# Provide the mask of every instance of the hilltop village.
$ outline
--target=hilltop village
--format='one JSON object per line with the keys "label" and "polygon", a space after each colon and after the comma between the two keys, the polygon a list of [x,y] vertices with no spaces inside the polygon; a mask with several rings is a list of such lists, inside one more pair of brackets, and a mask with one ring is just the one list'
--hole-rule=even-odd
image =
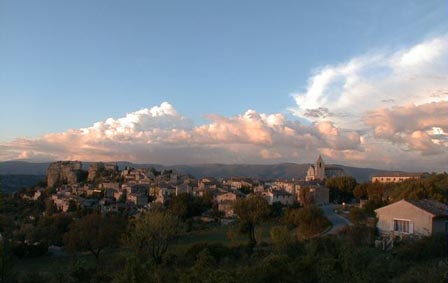
{"label": "hilltop village", "polygon": [[[168,170],[160,172],[152,168],[140,169],[126,167],[120,171],[117,165],[112,163],[95,163],[90,165],[87,172],[82,170],[82,163],[78,161],[63,161],[52,163],[49,167],[47,173],[47,186],[53,189],[50,197],[57,209],[62,212],[66,212],[71,209],[82,208],[98,209],[104,212],[126,210],[132,215],[139,211],[147,209],[156,204],[167,205],[173,196],[185,194],[201,198],[210,198],[213,202],[214,211],[209,211],[203,215],[220,215],[225,218],[234,217],[233,204],[236,199],[242,198],[251,193],[257,194],[265,198],[270,205],[278,203],[284,206],[290,206],[296,204],[303,205],[307,202],[322,205],[329,203],[329,188],[325,187],[323,182],[326,178],[346,175],[342,169],[334,167],[328,169],[320,156],[315,164],[310,166],[306,180],[284,180],[262,181],[249,178],[234,177],[227,179],[205,178],[197,179],[192,176]],[[33,195],[27,196],[32,199],[38,199],[46,188],[37,188]]]}

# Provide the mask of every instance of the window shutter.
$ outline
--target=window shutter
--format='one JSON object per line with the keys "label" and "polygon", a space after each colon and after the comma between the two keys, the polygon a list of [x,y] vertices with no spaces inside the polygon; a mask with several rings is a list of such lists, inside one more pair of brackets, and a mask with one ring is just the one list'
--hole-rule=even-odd
{"label": "window shutter", "polygon": [[394,218],[391,222],[390,232],[391,231],[395,231],[395,222]]}
{"label": "window shutter", "polygon": [[414,233],[414,223],[411,221],[410,220],[409,227],[409,233],[412,234]]}

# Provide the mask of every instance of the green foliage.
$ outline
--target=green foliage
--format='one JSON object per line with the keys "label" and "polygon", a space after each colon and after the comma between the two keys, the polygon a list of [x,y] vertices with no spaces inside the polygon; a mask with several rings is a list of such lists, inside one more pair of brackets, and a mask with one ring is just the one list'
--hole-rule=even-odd
{"label": "green foliage", "polygon": [[263,197],[256,195],[251,195],[246,198],[241,198],[236,200],[234,204],[234,212],[238,215],[240,219],[241,227],[245,228],[243,231],[248,234],[249,240],[248,244],[250,248],[254,247],[257,243],[255,233],[255,226],[265,220],[269,216],[270,212],[270,208],[267,201]]}
{"label": "green foliage", "polygon": [[439,174],[433,173],[424,175],[421,179],[409,179],[402,182],[384,184],[379,182],[362,184],[357,186],[354,193],[357,198],[363,198],[367,196],[368,199],[377,203],[383,202],[386,200],[393,202],[403,199],[407,199],[416,200],[428,198],[431,199],[446,203],[448,202],[448,173],[443,173]]}
{"label": "green foliage", "polygon": [[272,228],[270,232],[271,240],[276,250],[280,253],[286,253],[289,247],[294,243],[294,239],[292,235],[291,236],[291,231],[285,226],[277,226]]}
{"label": "green foliage", "polygon": [[309,205],[302,208],[294,209],[290,209],[286,214],[284,219],[287,224],[297,228],[299,233],[298,237],[303,237],[307,238],[322,233],[325,229],[329,227],[330,223],[324,215],[322,210],[318,207],[314,205]]}
{"label": "green foliage", "polygon": [[271,206],[271,215],[269,215],[273,218],[278,218],[282,216],[283,214],[283,204],[282,206],[281,202],[274,202]]}
{"label": "green foliage", "polygon": [[203,198],[192,196],[191,194],[183,193],[173,197],[170,202],[169,209],[171,212],[173,214],[184,220],[192,217],[201,215],[206,210],[211,208],[211,202],[209,202]]}
{"label": "green foliage", "polygon": [[397,278],[392,281],[394,283],[403,283],[426,282],[447,282],[448,278],[448,265],[445,261],[441,266],[437,263],[432,263],[421,265],[412,266]]}
{"label": "green foliage", "polygon": [[239,275],[241,276],[240,281],[241,282],[297,282],[297,278],[291,275],[292,271],[289,267],[290,262],[290,258],[286,256],[282,255],[270,255],[263,259],[258,263],[255,266],[246,268]]}
{"label": "green foliage", "polygon": [[358,200],[367,198],[368,195],[367,190],[367,189],[369,185],[368,183],[357,184],[353,191],[353,193],[354,197]]}
{"label": "green foliage", "polygon": [[222,259],[232,255],[233,253],[231,249],[225,246],[220,243],[211,244],[207,243],[196,243],[198,244],[194,244],[186,251],[185,256],[189,261],[193,262],[198,259],[200,253],[201,253],[206,250],[208,254],[212,257],[213,257],[213,261],[219,262]]}
{"label": "green foliage", "polygon": [[93,270],[86,267],[79,260],[76,260],[76,262],[75,260],[70,268],[69,275],[70,279],[71,282],[88,283],[90,282],[93,274]]}
{"label": "green foliage", "polygon": [[16,276],[16,275],[13,271],[14,261],[15,261],[12,254],[8,240],[4,239],[0,240],[0,282],[6,282],[4,283],[11,282],[15,282]]}
{"label": "green foliage", "polygon": [[117,246],[121,235],[125,227],[125,223],[121,217],[113,215],[107,216],[95,213],[92,213],[71,224],[69,231],[65,236],[65,241],[69,250],[74,251],[89,251],[95,258],[98,262],[101,253],[105,248]]}
{"label": "green foliage", "polygon": [[314,203],[313,196],[313,195],[310,191],[310,187],[303,187],[299,192],[300,205],[303,206],[305,206],[310,205]]}
{"label": "green foliage", "polygon": [[401,260],[411,261],[416,262],[420,262],[434,258],[444,258],[448,257],[447,250],[447,243],[448,239],[446,234],[439,233],[429,237],[425,237],[420,239],[408,239],[402,242],[397,246],[395,250],[397,258]]}
{"label": "green foliage", "polygon": [[117,283],[132,283],[147,282],[145,281],[149,276],[149,271],[147,267],[142,263],[138,257],[134,256],[131,256],[126,259],[126,263],[124,268],[122,272],[119,272],[112,282]]}
{"label": "green foliage", "polygon": [[348,226],[343,229],[340,233],[342,235],[353,245],[356,246],[366,246],[371,245],[374,243],[375,237],[375,227],[370,227],[358,223],[352,226]]}
{"label": "green foliage", "polygon": [[153,259],[156,264],[160,264],[162,261],[162,257],[167,251],[169,246],[178,235],[180,232],[178,217],[168,212],[160,211],[152,211],[139,216],[136,220],[131,223],[127,235],[126,243],[139,257],[143,261],[147,260],[149,257]]}
{"label": "green foliage", "polygon": [[326,179],[325,186],[330,189],[330,200],[337,201],[348,201],[353,197],[353,193],[355,188],[357,184],[356,179],[350,176],[337,176],[339,177],[334,177],[327,180]]}
{"label": "green foliage", "polygon": [[73,220],[71,216],[63,214],[54,214],[56,215],[42,217],[38,220],[37,224],[30,234],[27,237],[28,241],[33,242],[38,242],[45,241],[50,245],[54,245],[63,246],[63,235],[69,231],[69,227]]}

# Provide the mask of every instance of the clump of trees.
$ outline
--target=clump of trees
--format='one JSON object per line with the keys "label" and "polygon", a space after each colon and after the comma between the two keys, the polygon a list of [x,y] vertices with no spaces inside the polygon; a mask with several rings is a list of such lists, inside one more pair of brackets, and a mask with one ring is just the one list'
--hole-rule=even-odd
{"label": "clump of trees", "polygon": [[176,196],[173,196],[169,203],[168,208],[172,214],[176,215],[183,220],[197,216],[201,215],[204,212],[212,207],[212,195],[207,195],[203,197],[196,197],[190,194],[183,193]]}
{"label": "clump of trees", "polygon": [[134,251],[140,260],[145,261],[150,258],[157,264],[161,264],[163,255],[167,252],[170,245],[174,241],[181,231],[179,218],[167,211],[152,211],[142,214],[130,223],[125,243],[129,247]]}
{"label": "clump of trees", "polygon": [[448,173],[437,174],[436,172],[431,174],[423,174],[422,179],[409,179],[402,182],[394,183],[381,183],[377,182],[373,183],[364,183],[356,186],[353,192],[354,196],[358,199],[367,199],[370,201],[378,204],[378,206],[384,205],[384,202],[394,202],[403,199],[409,199],[413,200],[424,199],[433,199],[444,203],[448,203]]}
{"label": "clump of trees", "polygon": [[98,262],[102,251],[107,248],[113,248],[118,246],[120,237],[125,228],[125,220],[120,216],[112,214],[110,215],[104,215],[96,213],[92,213],[85,216],[79,220],[72,223],[68,232],[64,237],[67,248],[73,252],[82,251],[88,251],[94,256],[97,262]]}
{"label": "clump of trees", "polygon": [[315,205],[308,205],[302,208],[290,209],[286,212],[284,217],[284,221],[291,227],[297,228],[298,238],[307,238],[318,235],[326,230],[330,225],[329,220],[324,216],[323,212],[320,208]]}
{"label": "clump of trees", "polygon": [[350,201],[353,197],[354,190],[357,184],[356,179],[350,176],[340,176],[327,179],[324,185],[330,189],[330,201],[342,202],[346,202]]}

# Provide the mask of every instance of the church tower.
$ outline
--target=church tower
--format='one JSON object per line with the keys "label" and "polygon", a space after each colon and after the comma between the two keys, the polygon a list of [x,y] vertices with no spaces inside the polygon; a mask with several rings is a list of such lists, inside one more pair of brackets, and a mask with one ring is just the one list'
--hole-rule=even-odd
{"label": "church tower", "polygon": [[315,167],[314,165],[315,171],[315,179],[318,180],[324,180],[326,176],[325,175],[325,164],[320,154],[316,162],[315,163]]}
{"label": "church tower", "polygon": [[323,181],[326,177],[326,175],[325,170],[326,172],[325,164],[320,154],[314,165],[310,165],[310,166],[307,171],[306,181],[312,181],[316,180],[319,181]]}

